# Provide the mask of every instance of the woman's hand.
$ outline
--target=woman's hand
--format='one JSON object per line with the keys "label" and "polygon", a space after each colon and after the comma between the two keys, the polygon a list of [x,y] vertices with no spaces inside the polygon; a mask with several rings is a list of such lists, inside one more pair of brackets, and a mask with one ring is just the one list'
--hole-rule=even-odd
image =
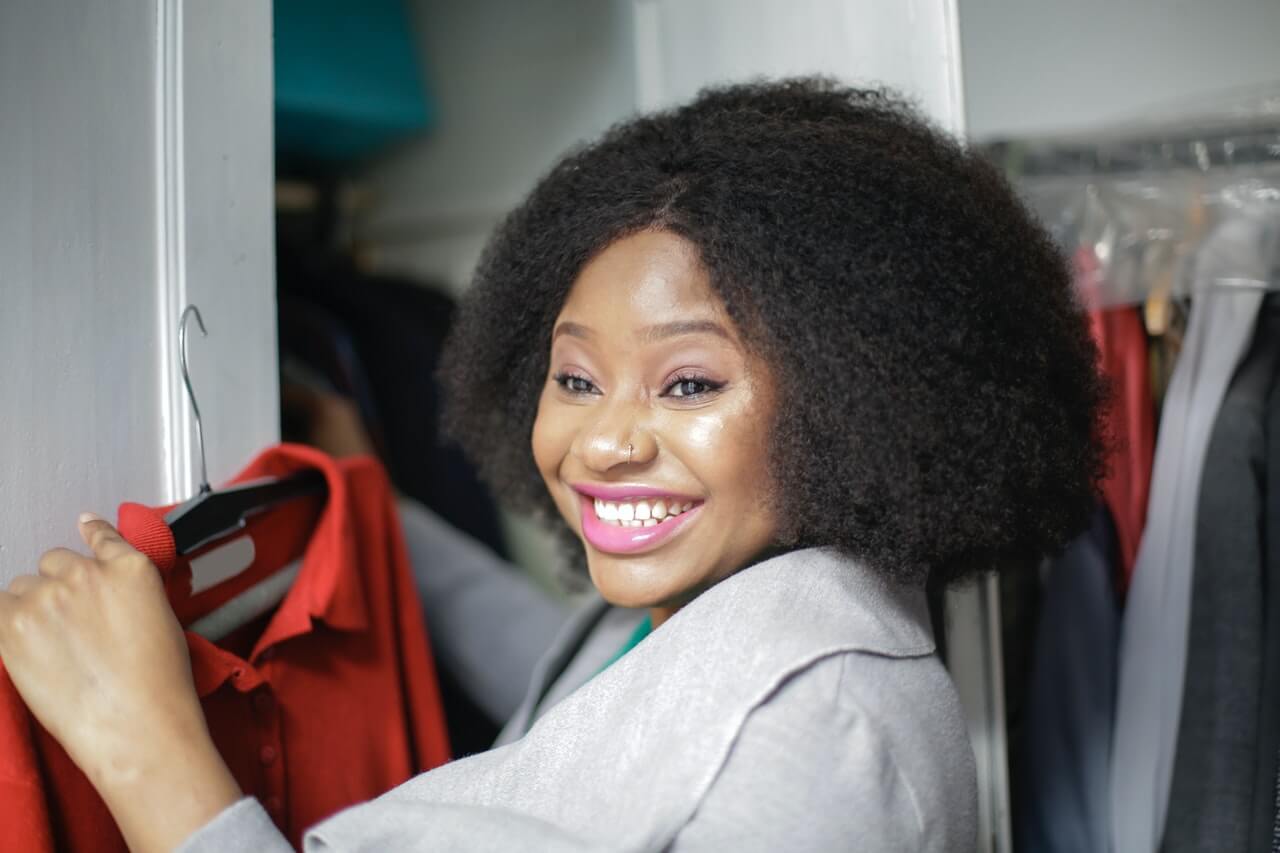
{"label": "woman's hand", "polygon": [[166,599],[158,570],[104,521],[88,514],[81,517],[80,532],[94,557],[59,548],[42,555],[38,575],[17,576],[0,596],[0,656],[12,681],[35,717],[53,735],[99,791],[133,851],[170,849],[239,797],[239,790],[213,746],[193,684],[184,635]]}

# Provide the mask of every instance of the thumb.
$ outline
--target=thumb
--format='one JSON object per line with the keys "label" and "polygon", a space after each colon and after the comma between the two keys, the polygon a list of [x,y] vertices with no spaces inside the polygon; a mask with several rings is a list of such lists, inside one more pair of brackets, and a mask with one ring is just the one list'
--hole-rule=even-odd
{"label": "thumb", "polygon": [[79,531],[82,538],[99,560],[108,561],[139,552],[128,543],[113,526],[93,513],[83,513],[79,519]]}

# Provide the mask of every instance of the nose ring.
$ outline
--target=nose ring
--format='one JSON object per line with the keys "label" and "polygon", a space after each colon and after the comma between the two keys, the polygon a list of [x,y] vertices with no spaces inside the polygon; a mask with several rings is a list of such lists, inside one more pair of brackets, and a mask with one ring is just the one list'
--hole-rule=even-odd
{"label": "nose ring", "polygon": [[633,454],[634,448],[633,444],[628,443],[628,464],[630,464],[632,460],[632,456]]}

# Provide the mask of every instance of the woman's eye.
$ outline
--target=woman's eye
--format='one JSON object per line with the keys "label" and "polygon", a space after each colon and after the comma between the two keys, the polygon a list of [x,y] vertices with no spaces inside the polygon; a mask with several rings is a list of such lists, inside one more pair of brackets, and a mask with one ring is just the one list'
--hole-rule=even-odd
{"label": "woman's eye", "polygon": [[666,395],[679,398],[686,398],[702,396],[723,387],[723,383],[716,383],[705,379],[695,378],[677,378],[668,388]]}
{"label": "woman's eye", "polygon": [[682,397],[695,396],[700,393],[704,393],[707,388],[707,384],[697,380],[683,380],[676,383],[672,386],[671,396]]}
{"label": "woman's eye", "polygon": [[592,393],[596,387],[589,380],[583,377],[571,374],[558,374],[554,377],[554,381],[571,394],[585,394]]}

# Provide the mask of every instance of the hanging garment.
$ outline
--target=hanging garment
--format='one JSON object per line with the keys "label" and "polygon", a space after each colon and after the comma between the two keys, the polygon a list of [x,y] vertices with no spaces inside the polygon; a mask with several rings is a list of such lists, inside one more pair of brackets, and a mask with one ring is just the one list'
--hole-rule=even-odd
{"label": "hanging garment", "polygon": [[[1219,411],[1206,454],[1197,517],[1186,672],[1169,807],[1161,849],[1167,853],[1248,850],[1256,783],[1264,622],[1264,504],[1267,457],[1266,426],[1268,401],[1280,355],[1280,303],[1269,301],[1261,313],[1250,351],[1240,366]],[[1269,779],[1265,789],[1269,798],[1272,786]]]}
{"label": "hanging garment", "polygon": [[1092,853],[1107,850],[1109,801],[1107,794],[1111,731],[1113,719],[1119,622],[1119,611],[1114,584],[1118,549],[1115,527],[1106,508],[1098,508],[1089,530],[1077,539],[1052,564],[1043,595],[1043,606],[1036,639],[1027,712],[1024,768],[1020,768],[1022,804],[1015,819],[1016,848],[1024,853]]}
{"label": "hanging garment", "polygon": [[1270,850],[1274,853],[1280,853],[1280,775],[1277,775],[1274,785],[1274,791],[1273,808],[1274,816],[1271,829],[1271,837]]}
{"label": "hanging garment", "polygon": [[367,372],[354,341],[340,318],[333,313],[302,298],[280,293],[278,297],[278,327],[280,350],[282,392],[282,435],[295,437],[304,444],[314,428],[305,406],[291,405],[290,384],[299,383],[312,389],[335,393],[353,401],[374,451],[379,458],[386,459],[388,455],[380,411],[372,391]]}
{"label": "hanging garment", "polygon": [[1280,381],[1273,381],[1267,407],[1266,436],[1267,443],[1264,530],[1264,631],[1257,755],[1249,850],[1280,850],[1280,751]]}
{"label": "hanging garment", "polygon": [[494,719],[509,720],[520,705],[540,657],[549,648],[569,615],[569,607],[534,585],[527,574],[414,500],[400,496],[397,500],[399,516],[438,666],[454,672],[459,684],[483,711]]}
{"label": "hanging garment", "polygon": [[[897,586],[831,548],[796,550],[752,565],[707,589],[609,667],[539,717],[527,734],[511,744],[439,767],[369,804],[350,809],[307,833],[307,851],[401,850],[677,851],[746,850],[850,850],[967,853],[977,848],[976,772],[957,692],[934,652],[923,589]],[[183,853],[248,849],[269,853],[286,850],[257,802],[247,798],[229,807],[185,842]],[[571,625],[599,622],[609,607],[596,597]],[[540,695],[553,673],[544,666],[529,695]],[[564,658],[565,649],[555,647],[545,660]]]}
{"label": "hanging garment", "polygon": [[[452,298],[414,282],[362,273],[348,260],[317,249],[304,250],[285,242],[279,246],[278,265],[280,337],[283,364],[294,369],[300,363],[325,376],[334,387],[357,401],[366,427],[398,491],[417,500],[453,526],[488,546],[500,557],[507,553],[496,504],[459,447],[439,439],[441,395],[434,373],[455,308]],[[489,748],[505,717],[494,718],[467,690],[468,673],[454,671],[452,655],[437,660],[443,702],[453,745],[461,755]]]}
{"label": "hanging garment", "polygon": [[1149,380],[1147,340],[1140,316],[1134,308],[1125,307],[1090,312],[1091,329],[1100,351],[1102,371],[1111,383],[1115,394],[1106,412],[1108,431],[1116,443],[1107,476],[1102,485],[1104,499],[1114,521],[1119,547],[1119,570],[1116,583],[1123,596],[1131,579],[1146,518],[1155,440],[1155,415]]}
{"label": "hanging garment", "polygon": [[[434,374],[456,306],[450,297],[414,281],[361,273],[348,259],[283,243],[277,254],[278,285],[282,301],[281,348],[304,358],[314,346],[285,310],[308,303],[340,319],[362,364],[386,448],[385,463],[397,490],[422,502],[443,519],[503,555],[507,554],[496,503],[459,447],[439,440],[441,393]],[[312,368],[324,370],[324,364],[310,361]]]}
{"label": "hanging garment", "polygon": [[[1090,330],[1100,355],[1099,368],[1111,384],[1114,392],[1104,414],[1108,434],[1113,443],[1113,451],[1102,487],[1103,497],[1113,519],[1119,544],[1119,571],[1115,580],[1122,596],[1127,589],[1135,563],[1146,516],[1155,438],[1155,415],[1150,378],[1147,335],[1138,309],[1126,306],[1114,308],[1092,307],[1089,312]],[[1104,270],[1092,246],[1079,246],[1073,254],[1073,272],[1076,288],[1089,306],[1100,304],[1107,286]]]}
{"label": "hanging garment", "polygon": [[[283,476],[311,467],[323,470],[330,493],[326,505],[296,500],[250,520],[247,530],[258,551],[252,566],[227,582],[189,596],[190,561],[161,567],[174,611],[184,625],[205,616],[302,553],[299,574],[278,609],[214,644],[190,631],[186,634],[194,681],[215,744],[243,790],[260,798],[272,822],[296,846],[305,828],[347,806],[372,798],[449,757],[429,646],[385,474],[374,460],[364,457],[336,461],[310,448],[282,444],[261,454],[234,481]],[[124,844],[102,800],[56,742],[30,717],[5,674],[0,670],[0,847],[30,851],[125,851]],[[168,510],[126,505],[121,508],[120,532],[132,541],[167,529],[155,521]]]}
{"label": "hanging garment", "polygon": [[1153,853],[1163,834],[1170,790],[1186,665],[1187,637],[1200,479],[1212,427],[1234,370],[1248,346],[1262,299],[1262,291],[1216,288],[1212,282],[1223,277],[1269,278],[1275,264],[1277,220],[1245,215],[1223,222],[1207,239],[1194,260],[1193,307],[1185,344],[1164,402],[1154,462],[1147,521],[1122,622],[1116,716],[1110,774],[1112,849],[1126,853]]}

